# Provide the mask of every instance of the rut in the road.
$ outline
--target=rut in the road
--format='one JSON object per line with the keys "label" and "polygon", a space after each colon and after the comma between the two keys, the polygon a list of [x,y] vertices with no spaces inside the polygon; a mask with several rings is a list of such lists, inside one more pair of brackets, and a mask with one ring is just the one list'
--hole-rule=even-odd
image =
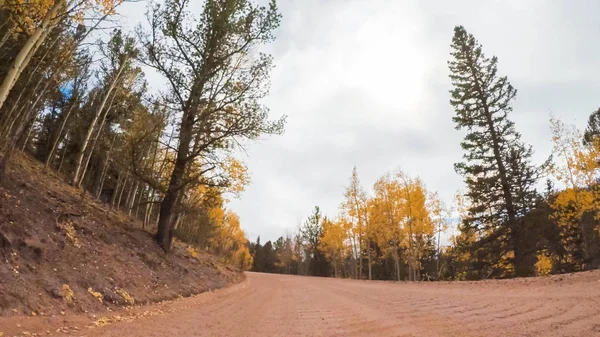
{"label": "rut in the road", "polygon": [[173,312],[124,324],[117,323],[106,327],[92,329],[85,332],[86,336],[279,336],[349,336],[354,337],[375,336],[600,336],[600,271],[566,276],[555,276],[546,278],[475,282],[401,283],[358,281],[266,274],[248,273],[248,281],[214,293],[177,302],[180,308]]}

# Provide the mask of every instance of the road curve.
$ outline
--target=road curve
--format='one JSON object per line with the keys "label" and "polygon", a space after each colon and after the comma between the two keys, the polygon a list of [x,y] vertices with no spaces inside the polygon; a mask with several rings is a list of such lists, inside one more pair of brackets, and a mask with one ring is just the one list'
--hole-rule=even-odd
{"label": "road curve", "polygon": [[600,336],[600,272],[571,275],[499,281],[431,283],[401,283],[345,280],[269,274],[248,273],[247,281],[199,299],[181,300],[182,304],[189,301],[184,309],[160,315],[83,331],[80,335],[93,336],[218,336],[457,336]]}

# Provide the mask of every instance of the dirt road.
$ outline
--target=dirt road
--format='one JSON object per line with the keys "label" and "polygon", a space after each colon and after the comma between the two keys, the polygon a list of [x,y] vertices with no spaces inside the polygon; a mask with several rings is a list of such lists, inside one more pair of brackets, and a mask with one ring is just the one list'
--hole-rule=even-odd
{"label": "dirt road", "polygon": [[68,334],[74,336],[256,336],[591,336],[600,335],[600,271],[570,275],[499,281],[449,283],[402,283],[358,281],[250,273],[246,281],[229,288],[207,295],[175,302],[176,311],[96,328],[86,329]]}

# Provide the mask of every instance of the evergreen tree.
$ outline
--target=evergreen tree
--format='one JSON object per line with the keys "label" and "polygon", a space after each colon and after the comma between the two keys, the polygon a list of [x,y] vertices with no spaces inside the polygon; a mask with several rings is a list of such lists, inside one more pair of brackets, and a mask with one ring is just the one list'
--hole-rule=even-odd
{"label": "evergreen tree", "polygon": [[476,244],[480,247],[496,247],[491,264],[497,265],[503,258],[514,267],[516,275],[526,275],[530,273],[526,260],[527,250],[520,241],[523,235],[523,216],[533,205],[536,193],[534,187],[536,170],[531,163],[532,149],[521,141],[512,121],[507,118],[512,109],[512,104],[517,92],[505,76],[499,76],[497,70],[497,57],[489,58],[485,56],[478,41],[461,26],[457,26],[454,31],[452,59],[449,63],[450,75],[453,85],[450,102],[456,113],[453,119],[458,130],[464,129],[468,132],[460,146],[465,150],[464,162],[455,164],[456,171],[464,176],[468,189],[467,195],[470,200],[469,216],[465,221],[468,228],[474,228],[480,235],[488,235]]}
{"label": "evergreen tree", "polygon": [[251,249],[251,254],[252,254],[254,258],[253,260],[252,271],[259,272],[263,272],[265,268],[265,261],[264,257],[263,248],[260,242],[260,236],[258,236],[256,242]]}
{"label": "evergreen tree", "polygon": [[323,231],[322,228],[322,222],[323,220],[321,212],[318,206],[315,206],[313,213],[300,229],[300,232],[308,261],[309,270],[308,271],[309,275],[318,276],[326,276],[329,272],[329,264],[323,253],[318,249],[322,236]]}
{"label": "evergreen tree", "polygon": [[591,145],[597,140],[600,135],[600,108],[590,114],[588,120],[588,124],[586,129],[584,133],[584,144]]}
{"label": "evergreen tree", "polygon": [[276,257],[272,242],[271,241],[267,241],[263,247],[264,269],[263,271],[268,273],[272,273],[276,272],[275,263],[276,265]]}

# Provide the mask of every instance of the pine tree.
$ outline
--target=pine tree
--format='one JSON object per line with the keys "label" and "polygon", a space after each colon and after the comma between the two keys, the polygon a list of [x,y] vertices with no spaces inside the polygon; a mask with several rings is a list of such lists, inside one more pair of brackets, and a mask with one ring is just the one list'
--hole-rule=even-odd
{"label": "pine tree", "polygon": [[272,0],[267,6],[260,6],[249,0],[204,1],[201,10],[194,9],[188,1],[169,0],[152,6],[147,15],[151,27],[150,32],[139,31],[143,52],[142,62],[154,69],[167,80],[169,93],[167,104],[176,112],[176,125],[178,141],[175,161],[169,177],[169,183],[160,206],[159,219],[155,238],[166,252],[170,251],[173,232],[178,214],[177,210],[186,191],[193,184],[228,187],[230,178],[217,172],[219,153],[230,153],[242,140],[257,139],[262,135],[283,133],[285,118],[270,121],[267,108],[259,102],[268,94],[269,73],[272,66],[272,57],[266,54],[256,53],[258,46],[271,42],[274,38],[273,31],[278,27],[280,20],[276,2]]}
{"label": "pine tree", "polygon": [[323,218],[318,206],[315,206],[313,213],[308,218],[300,229],[300,233],[302,237],[303,243],[309,264],[309,275],[315,275],[318,263],[317,258],[320,257],[318,249],[322,234],[322,222]]}
{"label": "pine tree", "polygon": [[595,142],[597,142],[600,135],[600,108],[590,114],[588,120],[588,124],[586,129],[584,133],[584,143],[587,145],[594,145]]}
{"label": "pine tree", "polygon": [[[461,145],[465,151],[464,162],[455,164],[456,171],[464,176],[468,189],[467,196],[470,200],[469,216],[466,220],[468,226],[487,236],[478,243],[480,246],[500,243],[500,252],[495,252],[495,257],[498,261],[504,256],[510,260],[517,276],[530,274],[525,261],[526,250],[521,243],[524,213],[533,206],[532,201],[535,197],[534,183],[536,170],[531,163],[532,150],[521,141],[512,121],[507,118],[512,109],[512,104],[517,92],[505,76],[499,76],[497,70],[497,57],[489,58],[485,56],[478,41],[461,26],[457,26],[454,31],[452,59],[449,63],[450,75],[453,85],[450,102],[457,114],[452,118],[459,130],[465,129],[467,133]],[[510,259],[511,251],[514,257]]]}

